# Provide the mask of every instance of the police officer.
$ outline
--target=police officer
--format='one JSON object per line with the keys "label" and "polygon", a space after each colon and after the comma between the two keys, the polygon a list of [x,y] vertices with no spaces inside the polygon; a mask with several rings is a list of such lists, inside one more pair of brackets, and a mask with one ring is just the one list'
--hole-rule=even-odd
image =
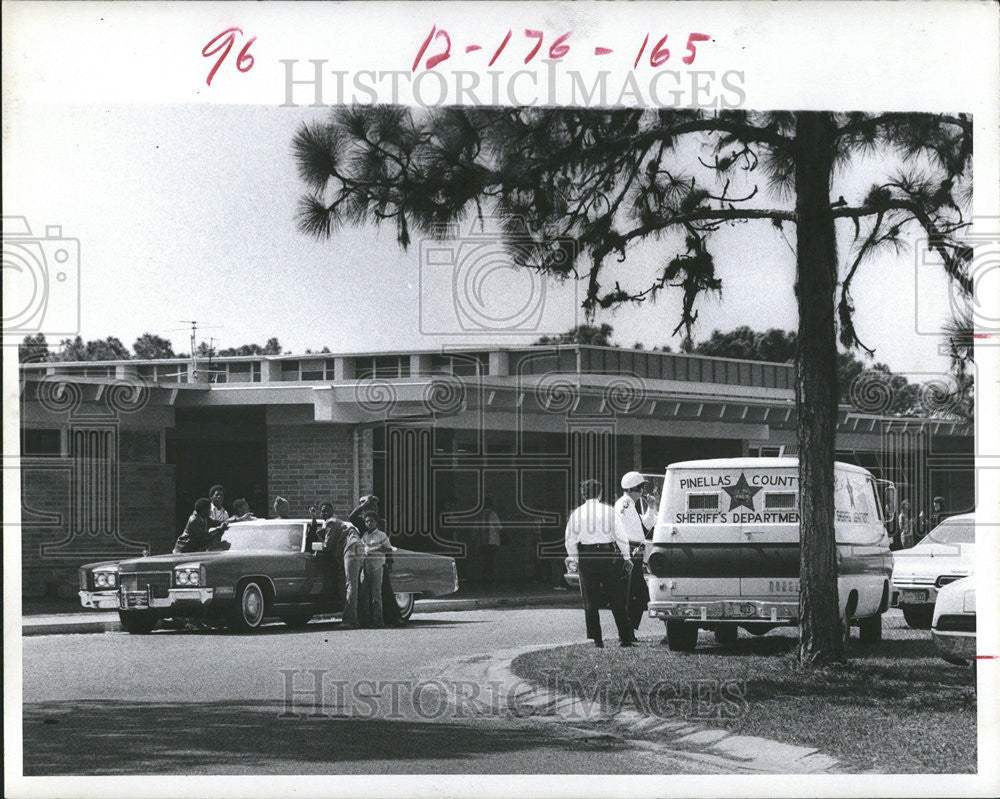
{"label": "police officer", "polygon": [[617,626],[621,647],[634,646],[634,636],[625,605],[625,588],[623,579],[632,568],[629,545],[612,507],[600,501],[602,490],[598,480],[586,480],[580,485],[584,503],[570,514],[566,527],[565,542],[568,555],[566,564],[575,563],[578,568],[588,638],[592,639],[597,647],[604,647],[599,612],[602,588],[607,597]]}
{"label": "police officer", "polygon": [[621,527],[630,544],[632,568],[628,576],[626,594],[629,619],[633,629],[637,630],[648,605],[649,599],[648,589],[642,571],[645,542],[650,537],[656,521],[657,509],[647,489],[647,484],[643,475],[636,471],[630,471],[621,478],[621,486],[624,492],[614,506],[616,521]]}

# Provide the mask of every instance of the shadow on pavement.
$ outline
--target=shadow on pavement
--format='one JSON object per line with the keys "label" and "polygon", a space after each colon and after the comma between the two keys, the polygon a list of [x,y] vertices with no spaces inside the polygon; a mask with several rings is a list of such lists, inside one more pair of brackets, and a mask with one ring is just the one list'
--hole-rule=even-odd
{"label": "shadow on pavement", "polygon": [[[503,754],[564,745],[556,737],[535,730],[484,725],[471,727],[455,721],[440,720],[331,717],[337,710],[329,707],[321,717],[281,718],[281,702],[257,703],[253,707],[227,702],[157,704],[78,701],[29,704],[24,705],[24,772],[26,776],[92,774],[217,773],[398,773],[446,770],[459,773],[470,768],[462,763],[485,753]],[[388,761],[402,761],[394,771]]]}

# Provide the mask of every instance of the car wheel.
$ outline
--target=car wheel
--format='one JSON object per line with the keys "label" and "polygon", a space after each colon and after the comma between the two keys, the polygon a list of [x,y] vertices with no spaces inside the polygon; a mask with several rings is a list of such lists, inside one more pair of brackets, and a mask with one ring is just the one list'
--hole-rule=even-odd
{"label": "car wheel", "polygon": [[415,603],[415,595],[408,593],[395,593],[394,596],[399,612],[401,621],[408,621],[413,614]]}
{"label": "car wheel", "polygon": [[904,606],[902,608],[904,618],[908,626],[915,629],[930,629],[933,615],[933,608],[917,606]]}
{"label": "car wheel", "polygon": [[742,628],[752,635],[760,637],[767,634],[774,627],[766,625],[746,625]]}
{"label": "car wheel", "polygon": [[882,639],[882,614],[879,613],[874,616],[859,620],[859,640],[861,644],[868,646],[876,645],[880,643]]}
{"label": "car wheel", "polygon": [[158,620],[155,615],[147,611],[129,611],[119,610],[119,616],[121,624],[123,630],[131,634],[147,634],[153,630]]}
{"label": "car wheel", "polygon": [[242,584],[237,593],[236,602],[230,622],[232,629],[238,632],[250,632],[259,628],[263,621],[266,608],[266,594],[258,582],[252,580]]}
{"label": "car wheel", "polygon": [[717,643],[724,647],[734,646],[738,638],[738,627],[734,624],[721,624],[715,629],[714,633]]}
{"label": "car wheel", "polygon": [[301,611],[297,612],[290,612],[280,615],[280,618],[284,624],[292,628],[302,628],[308,625],[313,616],[312,611]]}
{"label": "car wheel", "polygon": [[692,652],[696,647],[699,627],[695,624],[691,624],[678,620],[666,620],[666,639],[668,648],[672,651],[687,652]]}

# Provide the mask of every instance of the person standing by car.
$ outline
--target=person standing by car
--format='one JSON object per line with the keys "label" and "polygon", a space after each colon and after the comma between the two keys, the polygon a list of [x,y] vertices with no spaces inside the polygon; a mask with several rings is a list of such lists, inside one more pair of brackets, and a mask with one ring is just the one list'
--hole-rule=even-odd
{"label": "person standing by car", "polygon": [[484,498],[484,505],[479,522],[482,536],[483,576],[484,580],[491,582],[495,579],[495,563],[497,554],[501,544],[502,525],[495,510],[492,497],[488,496]]}
{"label": "person standing by car", "polygon": [[224,522],[220,525],[210,527],[210,510],[212,503],[210,499],[202,497],[195,502],[192,514],[189,517],[184,529],[176,542],[173,550],[174,554],[181,553],[199,552],[206,550],[215,538],[222,535],[228,527],[228,522]]}
{"label": "person standing by car", "polygon": [[288,501],[283,497],[279,496],[274,499],[273,510],[274,514],[272,518],[278,518],[285,519],[290,518],[290,507]]}
{"label": "person standing by car", "polygon": [[915,521],[912,515],[911,502],[907,499],[903,499],[900,504],[900,512],[897,519],[897,527],[901,549],[910,549],[914,544],[914,529]]}
{"label": "person standing by car", "polygon": [[358,599],[361,569],[364,561],[364,546],[357,529],[351,524],[333,516],[327,521],[324,548],[334,573],[338,577],[337,585],[343,604],[342,627],[346,629],[356,628],[358,624]]}
{"label": "person standing by car", "polygon": [[211,521],[218,525],[231,519],[230,515],[223,506],[225,495],[225,490],[223,486],[218,484],[211,487],[209,493],[209,497],[211,501],[210,515],[209,516]]}
{"label": "person standing by car", "polygon": [[650,536],[655,524],[658,510],[649,494],[646,481],[642,474],[636,471],[630,471],[621,478],[621,485],[624,492],[615,505],[616,523],[620,525],[625,536],[629,540],[632,567],[627,578],[626,594],[629,619],[633,629],[637,630],[648,605],[649,599],[648,589],[643,575],[642,567],[646,541]]}
{"label": "person standing by car", "polygon": [[625,590],[623,579],[631,569],[629,544],[612,507],[600,501],[602,490],[598,480],[584,480],[580,491],[585,502],[570,514],[565,531],[565,544],[568,555],[566,564],[575,563],[578,570],[584,610],[587,636],[594,641],[596,647],[604,647],[599,615],[601,589],[607,595],[618,631],[621,647],[634,646],[634,635],[625,604]]}
{"label": "person standing by car", "polygon": [[[382,572],[382,619],[384,624],[388,626],[400,626],[404,624],[391,582],[391,574],[393,562],[391,542],[389,548],[385,554],[385,562]],[[373,494],[362,496],[357,506],[351,512],[349,516],[350,521],[360,530],[368,529],[365,520],[366,514],[371,511],[375,512],[378,529],[385,530],[388,526],[386,520],[379,513],[379,498]]]}
{"label": "person standing by car", "polygon": [[258,519],[251,510],[248,501],[244,498],[234,499],[233,506],[235,516],[230,519],[230,522],[252,521]]}
{"label": "person standing by car", "polygon": [[383,572],[387,554],[393,552],[388,536],[379,527],[379,518],[376,510],[370,507],[364,514],[365,531],[362,535],[362,542],[364,546],[364,582],[361,593],[362,604],[367,611],[368,625],[378,629],[384,626],[383,615]]}

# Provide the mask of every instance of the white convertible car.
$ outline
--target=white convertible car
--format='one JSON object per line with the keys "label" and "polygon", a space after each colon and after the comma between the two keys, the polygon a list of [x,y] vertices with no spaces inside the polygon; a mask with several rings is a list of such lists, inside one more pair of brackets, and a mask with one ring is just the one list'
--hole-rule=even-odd
{"label": "white convertible car", "polygon": [[976,654],[976,601],[975,578],[969,577],[946,585],[938,594],[934,610],[931,630],[933,639],[941,655],[946,661],[958,665],[967,665],[974,663]]}
{"label": "white convertible car", "polygon": [[975,547],[975,513],[951,516],[929,532],[927,536],[912,548],[894,552],[894,565],[892,579],[891,605],[901,607],[908,626],[925,629],[930,627],[938,591],[944,586],[972,574],[974,569]]}

